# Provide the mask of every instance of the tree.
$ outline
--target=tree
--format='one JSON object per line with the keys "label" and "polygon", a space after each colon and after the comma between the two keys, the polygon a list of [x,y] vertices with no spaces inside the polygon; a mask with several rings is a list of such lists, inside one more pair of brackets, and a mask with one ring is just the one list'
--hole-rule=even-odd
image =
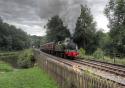
{"label": "tree", "polygon": [[67,29],[68,28],[63,25],[63,21],[58,17],[60,16],[56,16],[52,17],[49,21],[48,19],[47,28],[47,36],[49,41],[55,41],[55,42],[64,40],[65,38],[70,36],[69,30]]}
{"label": "tree", "polygon": [[106,5],[105,12],[106,15],[109,20],[110,35],[112,39],[112,49],[115,49],[111,51],[118,53],[124,53],[125,55],[125,0],[110,0],[108,4]]}
{"label": "tree", "polygon": [[110,47],[112,39],[111,38],[109,35],[109,33],[104,33],[100,30],[96,32],[96,41],[99,49],[103,49],[102,50],[106,52],[104,53],[106,53],[110,52],[111,46]]}
{"label": "tree", "polygon": [[32,42],[32,46],[37,47],[35,48],[40,48],[40,45],[47,43],[47,41],[46,36],[37,36],[33,35],[35,36],[30,36]]}
{"label": "tree", "polygon": [[15,50],[21,50],[27,48],[31,47],[30,46],[30,41],[29,37],[25,32],[20,29],[17,29],[16,27],[3,22],[1,18],[0,19],[0,50],[10,50],[8,51]]}
{"label": "tree", "polygon": [[75,31],[74,36],[74,40],[77,44],[79,48],[84,48],[85,49],[87,53],[92,53],[96,48],[95,33],[96,35],[95,22],[93,20],[93,16],[92,16],[89,8],[86,7],[88,6],[85,6],[81,5],[81,13],[77,20]]}

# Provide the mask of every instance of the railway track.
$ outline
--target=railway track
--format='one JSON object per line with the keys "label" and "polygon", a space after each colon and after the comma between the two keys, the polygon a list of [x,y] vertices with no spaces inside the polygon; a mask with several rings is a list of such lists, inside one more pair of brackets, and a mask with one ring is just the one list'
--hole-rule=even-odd
{"label": "railway track", "polygon": [[89,66],[93,68],[94,68],[104,71],[109,72],[113,74],[117,74],[115,75],[120,76],[125,77],[125,70],[124,66],[121,66],[113,65],[109,63],[105,63],[97,61],[92,60],[92,61],[87,60],[83,60],[77,59],[79,60],[73,60],[73,62],[80,63],[78,64]]}
{"label": "railway track", "polygon": [[[68,65],[71,66],[78,65],[76,66],[81,65],[83,65],[98,69],[103,71],[110,72],[112,74],[114,74],[118,76],[125,77],[125,67],[121,65],[116,65],[104,62],[97,61],[91,60],[83,60],[79,59],[75,60],[68,60],[61,58],[63,59],[58,59],[58,56],[57,58],[53,58],[56,60],[63,63]],[[52,54],[51,56],[53,57]],[[75,63],[72,63],[73,62]]]}
{"label": "railway track", "polygon": [[[55,56],[49,54],[43,53],[44,54],[49,57],[53,58],[55,60],[64,64],[68,66],[72,67],[76,66],[75,67],[81,70],[84,70],[82,69],[83,67],[81,66],[86,66],[98,69],[109,73],[114,74],[121,77],[125,77],[125,70],[124,66],[116,66],[112,64],[108,63],[101,62],[92,60],[83,60],[79,59],[75,60],[69,60]],[[125,86],[125,83],[116,81],[113,81],[121,85]]]}
{"label": "railway track", "polygon": [[74,62],[67,60],[62,58],[56,57],[55,56],[44,53],[42,53],[49,57],[53,58],[53,59],[62,63],[71,67],[74,65],[77,65],[75,64],[74,63]]}
{"label": "railway track", "polygon": [[[92,60],[83,60],[75,58],[77,59],[75,60],[68,60],[61,58],[60,60],[57,56],[57,58],[53,58],[56,60],[63,63],[68,65],[71,66],[78,65],[76,66],[81,65],[83,65],[98,69],[103,71],[110,72],[108,73],[114,74],[118,76],[125,77],[125,66],[112,64],[104,62]],[[52,55],[51,55],[52,57],[54,56]],[[75,63],[72,63],[73,62]]]}

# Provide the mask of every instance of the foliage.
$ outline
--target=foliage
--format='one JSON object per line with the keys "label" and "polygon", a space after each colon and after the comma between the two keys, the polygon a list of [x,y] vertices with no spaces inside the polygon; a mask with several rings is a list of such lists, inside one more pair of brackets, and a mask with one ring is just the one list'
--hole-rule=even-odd
{"label": "foliage", "polygon": [[93,58],[102,59],[104,58],[104,52],[100,49],[98,48],[94,53],[93,55],[95,57]]}
{"label": "foliage", "polygon": [[13,71],[12,65],[11,67],[9,64],[8,64],[2,61],[0,61],[0,72],[8,72]]}
{"label": "foliage", "polygon": [[111,50],[110,46],[111,48],[112,39],[109,35],[109,33],[104,33],[100,30],[101,31],[97,31],[96,34],[96,40],[98,47],[98,48],[102,49],[105,53],[107,52],[111,52],[110,48]]}
{"label": "foliage", "polygon": [[39,68],[38,67],[34,67],[34,68],[27,69],[23,69],[19,70],[18,69],[15,71],[2,74],[0,74],[0,88],[58,88],[56,82],[49,76]]}
{"label": "foliage", "polygon": [[28,49],[23,51],[19,54],[17,63],[19,67],[24,68],[28,68],[33,66],[34,62],[35,61],[33,57],[33,53],[32,49]]}
{"label": "foliage", "polygon": [[12,65],[13,67],[18,68],[28,68],[33,66],[35,62],[35,60],[33,54],[33,50],[31,49],[27,49],[23,50],[14,52],[6,52],[0,53],[0,60],[8,63]]}
{"label": "foliage", "polygon": [[81,48],[79,50],[79,57],[83,58],[85,55],[85,51],[86,53],[85,49]]}
{"label": "foliage", "polygon": [[74,36],[74,40],[77,44],[80,49],[81,47],[85,49],[86,51],[86,53],[92,53],[96,48],[95,33],[96,35],[95,22],[93,20],[93,16],[91,15],[89,7],[88,9],[87,6],[82,6],[81,4],[81,13],[77,20],[75,31]]}
{"label": "foliage", "polygon": [[47,43],[47,39],[46,36],[37,36],[33,35],[35,36],[30,36],[32,42],[32,46],[36,47],[34,48],[39,48],[40,46],[41,45]]}
{"label": "foliage", "polygon": [[70,37],[70,34],[67,28],[67,27],[64,26],[63,22],[59,16],[53,16],[49,21],[48,19],[47,28],[47,38],[49,42],[55,41],[55,42],[64,40],[66,37]]}
{"label": "foliage", "polygon": [[28,48],[30,46],[30,42],[29,37],[25,32],[20,29],[17,29],[16,27],[3,22],[1,18],[0,23],[0,50],[8,50],[6,51],[10,50],[8,51],[15,50],[21,50],[25,48]]}
{"label": "foliage", "polygon": [[7,52],[9,51],[5,52],[6,51],[0,53],[0,61],[2,61],[6,62],[10,64],[14,67],[17,67],[17,61],[18,57],[17,59],[19,52],[20,54],[20,51],[16,52]]}
{"label": "foliage", "polygon": [[111,46],[110,48],[113,54],[114,53],[121,53],[125,54],[125,0],[110,0],[108,4],[106,5],[105,12],[106,15],[109,20],[110,35],[112,39],[112,42],[110,46]]}

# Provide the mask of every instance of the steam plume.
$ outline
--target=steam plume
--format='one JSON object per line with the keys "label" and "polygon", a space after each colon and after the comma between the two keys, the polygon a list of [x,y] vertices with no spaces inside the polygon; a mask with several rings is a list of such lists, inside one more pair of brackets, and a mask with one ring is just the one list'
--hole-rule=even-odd
{"label": "steam plume", "polygon": [[39,1],[38,5],[40,9],[38,10],[39,14],[42,19],[49,19],[51,17],[55,15],[59,15],[63,20],[66,26],[68,26],[69,29],[71,34],[72,34],[74,33],[75,25],[78,15],[79,17],[80,11],[80,6],[81,4],[85,5],[87,2],[84,0],[39,0],[38,3]]}

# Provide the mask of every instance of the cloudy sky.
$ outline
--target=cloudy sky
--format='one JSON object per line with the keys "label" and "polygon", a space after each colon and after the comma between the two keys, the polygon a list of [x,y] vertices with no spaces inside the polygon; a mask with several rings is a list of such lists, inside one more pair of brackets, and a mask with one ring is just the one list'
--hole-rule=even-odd
{"label": "cloudy sky", "polygon": [[94,17],[94,19],[97,23],[97,27],[98,29],[102,28],[106,31],[110,30],[107,27],[108,22],[106,18],[103,13],[104,8],[108,0],[0,0],[0,17],[6,22],[10,24],[12,24],[19,28],[21,28],[29,34],[33,35],[37,35],[41,36],[45,35],[46,28],[45,30],[44,27],[45,23],[46,25],[47,20],[51,17],[55,15],[60,15],[60,16],[63,20],[65,24],[66,25],[67,25],[70,30],[71,33],[73,33],[75,26],[75,24],[76,20],[80,13],[80,4],[84,4],[83,5],[87,4],[91,9],[92,13]]}

